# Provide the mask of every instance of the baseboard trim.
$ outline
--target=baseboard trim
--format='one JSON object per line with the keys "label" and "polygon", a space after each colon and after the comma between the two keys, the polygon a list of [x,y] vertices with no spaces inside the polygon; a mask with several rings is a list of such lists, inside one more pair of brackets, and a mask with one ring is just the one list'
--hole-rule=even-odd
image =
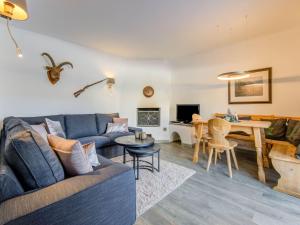
{"label": "baseboard trim", "polygon": [[[163,140],[156,140],[155,143],[162,144],[169,144],[177,141]],[[190,145],[192,144],[179,143],[183,146],[190,147],[190,148],[194,148],[194,144]]]}
{"label": "baseboard trim", "polygon": [[165,144],[172,143],[168,140],[155,140],[155,143],[157,143]]}

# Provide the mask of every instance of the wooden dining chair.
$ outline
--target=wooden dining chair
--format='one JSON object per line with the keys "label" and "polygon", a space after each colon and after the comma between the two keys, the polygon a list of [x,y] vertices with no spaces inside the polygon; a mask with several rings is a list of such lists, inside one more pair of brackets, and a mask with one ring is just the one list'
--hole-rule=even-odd
{"label": "wooden dining chair", "polygon": [[192,123],[194,124],[195,132],[194,136],[196,140],[194,154],[193,161],[197,163],[198,159],[199,150],[201,142],[202,142],[202,149],[204,154],[206,154],[205,147],[206,149],[206,144],[210,138],[209,134],[204,134],[204,122],[199,114],[193,114],[192,117]]}
{"label": "wooden dining chair", "polygon": [[238,165],[235,153],[235,147],[237,147],[237,143],[232,141],[227,140],[226,137],[230,131],[231,129],[231,124],[225,120],[224,120],[220,118],[216,118],[208,121],[208,129],[211,136],[211,138],[208,143],[209,156],[208,160],[207,171],[209,171],[209,169],[212,159],[214,153],[215,153],[214,158],[214,162],[216,165],[217,161],[217,156],[225,151],[226,153],[228,169],[230,178],[232,178],[231,158],[231,154],[235,165],[235,167],[238,171]]}

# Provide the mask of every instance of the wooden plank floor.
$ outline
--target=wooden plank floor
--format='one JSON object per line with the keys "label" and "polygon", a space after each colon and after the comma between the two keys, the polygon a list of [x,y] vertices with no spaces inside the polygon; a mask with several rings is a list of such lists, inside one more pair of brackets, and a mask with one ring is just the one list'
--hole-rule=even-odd
{"label": "wooden plank floor", "polygon": [[161,144],[161,154],[163,159],[176,163],[195,170],[196,174],[189,179],[181,186],[137,219],[136,225],[224,225],[295,225],[300,224],[300,199],[295,198],[285,194],[274,191],[270,188],[276,184],[279,175],[272,169],[266,169],[267,185],[260,183],[257,179],[257,169],[254,152],[237,151],[237,155],[240,171],[233,170],[233,177],[231,180],[227,175],[227,166],[224,154],[222,160],[218,162],[216,166],[213,163],[208,174],[205,169],[206,167],[207,157],[202,155],[199,163],[195,165],[191,163],[193,150],[189,147],[180,145],[179,143],[173,143],[171,144]]}

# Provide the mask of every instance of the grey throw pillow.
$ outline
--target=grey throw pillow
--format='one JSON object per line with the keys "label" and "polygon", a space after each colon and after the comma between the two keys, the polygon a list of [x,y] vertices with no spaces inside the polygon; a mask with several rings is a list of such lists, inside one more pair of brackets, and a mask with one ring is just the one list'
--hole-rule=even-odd
{"label": "grey throw pillow", "polygon": [[54,121],[47,118],[45,120],[47,128],[50,134],[64,138],[66,138],[65,132],[64,132],[62,127],[59,121]]}
{"label": "grey throw pillow", "polygon": [[106,133],[121,132],[128,132],[128,125],[125,123],[109,123],[108,122],[107,127]]}

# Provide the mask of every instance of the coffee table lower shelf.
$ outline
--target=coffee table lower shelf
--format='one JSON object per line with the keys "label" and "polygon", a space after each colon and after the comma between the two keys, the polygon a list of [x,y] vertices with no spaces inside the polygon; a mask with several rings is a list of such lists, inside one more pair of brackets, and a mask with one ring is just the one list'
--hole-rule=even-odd
{"label": "coffee table lower shelf", "polygon": [[[133,167],[136,179],[137,181],[139,178],[139,170],[141,169],[145,169],[151,171],[152,173],[155,171],[160,172],[160,147],[157,143],[153,145],[148,147],[140,148],[124,147],[123,159],[123,163],[126,164],[126,162],[133,162]],[[133,160],[126,161],[126,153],[133,157]],[[151,157],[152,157],[151,163],[140,158]],[[154,166],[154,157],[156,153],[157,155],[157,167]]]}

